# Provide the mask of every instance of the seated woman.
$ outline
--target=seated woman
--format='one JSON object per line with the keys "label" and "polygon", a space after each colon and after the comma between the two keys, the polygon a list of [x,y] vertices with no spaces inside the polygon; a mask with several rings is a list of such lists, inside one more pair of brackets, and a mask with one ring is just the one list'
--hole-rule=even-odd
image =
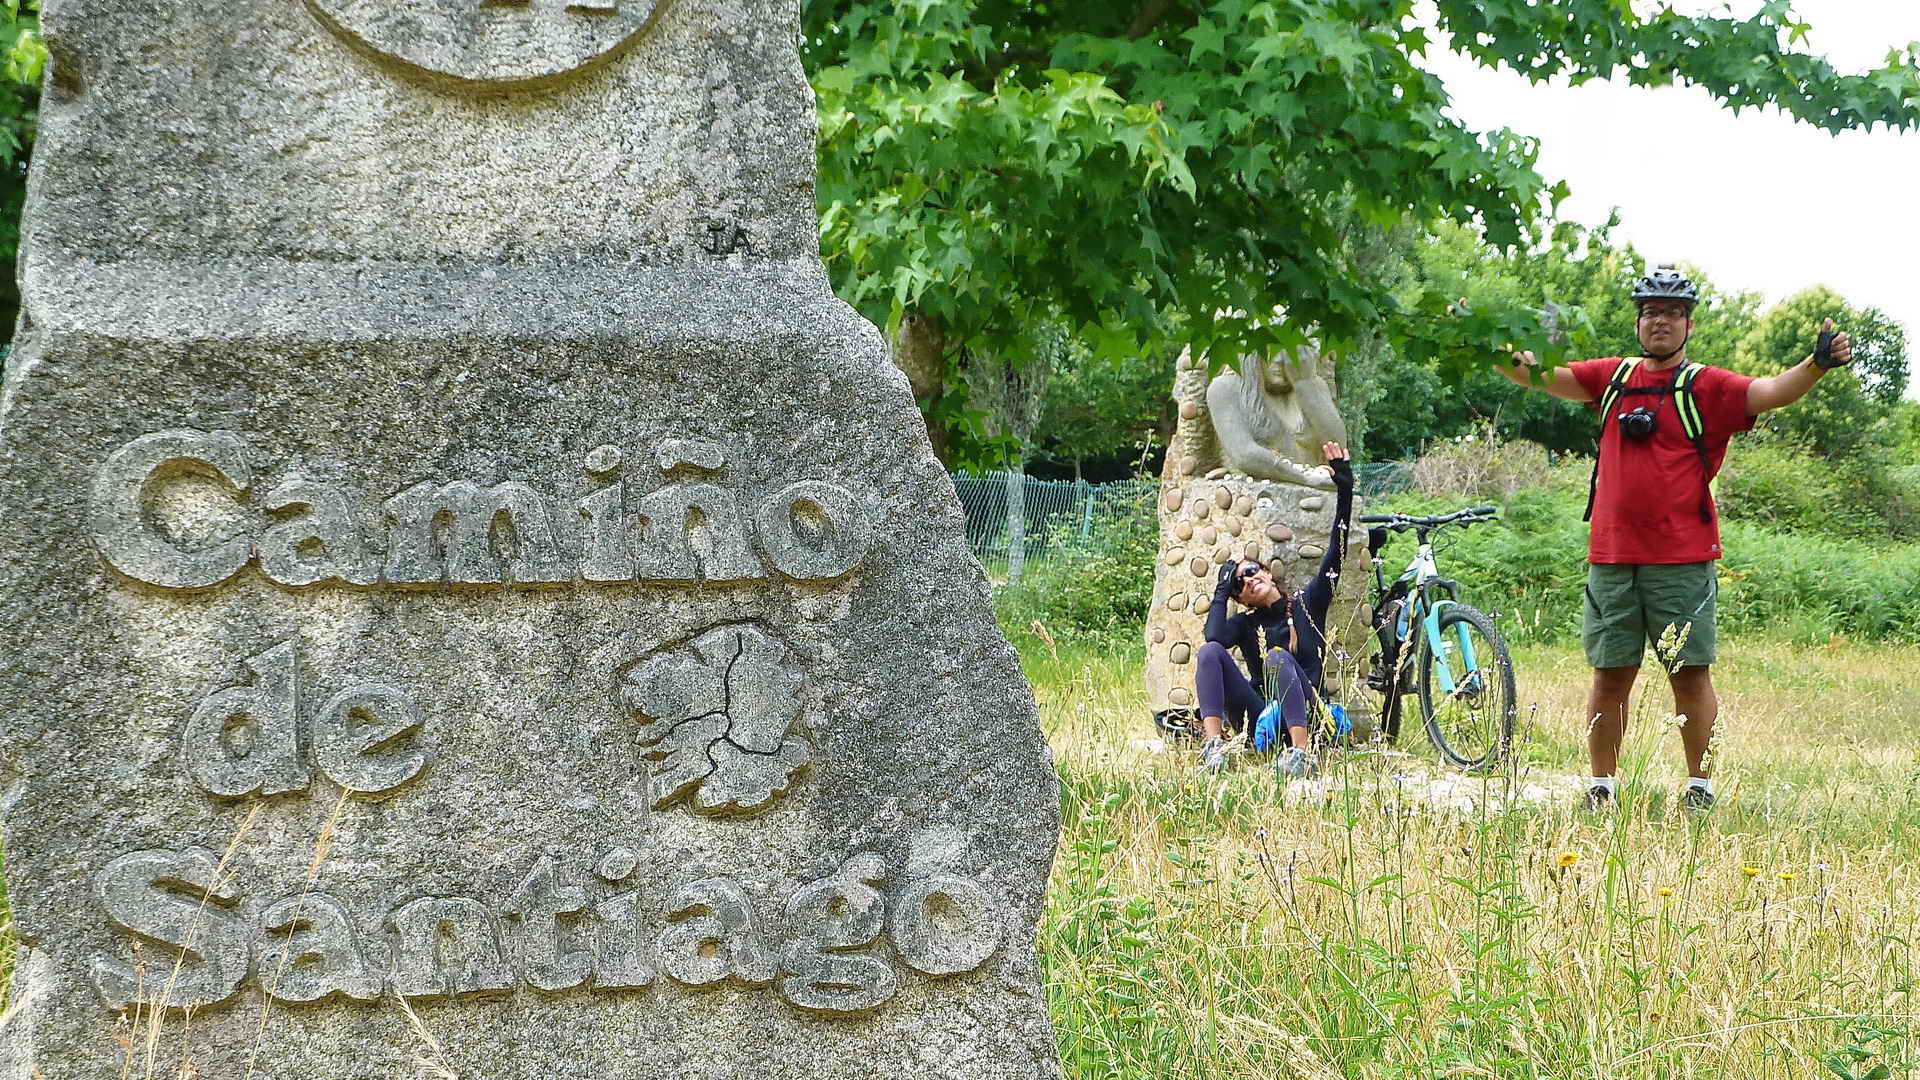
{"label": "seated woman", "polygon": [[[1212,772],[1224,768],[1227,756],[1224,739],[1225,721],[1231,714],[1236,729],[1244,729],[1273,700],[1278,700],[1290,744],[1275,766],[1286,776],[1304,776],[1310,774],[1308,696],[1320,693],[1326,642],[1326,621],[1345,550],[1352,506],[1353,478],[1347,450],[1332,441],[1323,446],[1337,490],[1337,507],[1326,553],[1316,574],[1301,592],[1289,594],[1261,563],[1233,561],[1223,564],[1208,613],[1203,642],[1196,656],[1196,689],[1203,726],[1202,766]],[[1228,650],[1239,648],[1247,670],[1244,676]],[[1229,597],[1247,607],[1244,612],[1228,615]]]}

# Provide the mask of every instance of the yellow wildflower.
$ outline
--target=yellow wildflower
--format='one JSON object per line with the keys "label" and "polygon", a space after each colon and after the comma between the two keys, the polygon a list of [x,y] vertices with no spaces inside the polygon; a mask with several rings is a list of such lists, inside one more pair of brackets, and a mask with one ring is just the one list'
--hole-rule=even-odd
{"label": "yellow wildflower", "polygon": [[1760,868],[1756,866],[1747,865],[1742,867],[1743,873],[1750,878],[1757,876],[1760,872]]}
{"label": "yellow wildflower", "polygon": [[1578,852],[1568,851],[1560,854],[1558,858],[1558,865],[1563,868],[1569,868],[1575,865],[1579,861],[1579,856]]}
{"label": "yellow wildflower", "polygon": [[1783,870],[1779,872],[1778,877],[1784,881],[1791,881],[1798,877],[1796,872]]}
{"label": "yellow wildflower", "polygon": [[1661,886],[1656,891],[1658,896],[1665,898],[1670,897],[1674,895],[1674,889],[1667,886]]}

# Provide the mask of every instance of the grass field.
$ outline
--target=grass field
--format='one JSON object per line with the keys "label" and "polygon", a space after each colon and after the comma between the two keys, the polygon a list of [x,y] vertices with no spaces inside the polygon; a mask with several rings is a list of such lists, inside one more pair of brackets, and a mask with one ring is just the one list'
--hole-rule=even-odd
{"label": "grass field", "polygon": [[[1816,648],[1748,641],[1723,645],[1717,813],[1701,820],[1676,806],[1684,771],[1664,683],[1636,696],[1619,811],[1594,817],[1574,807],[1584,763],[1586,669],[1575,648],[1527,648],[1516,657],[1523,711],[1532,719],[1513,777],[1473,782],[1438,806],[1406,779],[1440,772],[1432,752],[1345,751],[1329,762],[1323,782],[1284,788],[1252,761],[1212,784],[1195,775],[1190,754],[1152,751],[1136,650],[1024,651],[1064,786],[1066,826],[1042,939],[1063,1055],[1074,1077],[1890,1077],[1920,1065],[1913,987],[1920,804],[1915,705],[1904,683],[1920,653],[1837,642]],[[1492,806],[1514,780],[1548,797]]]}
{"label": "grass field", "polygon": [[[1525,648],[1516,657],[1527,732],[1512,775],[1463,783],[1437,803],[1416,779],[1443,774],[1424,746],[1340,752],[1316,783],[1283,787],[1254,759],[1212,783],[1195,774],[1188,750],[1157,751],[1145,719],[1138,646],[1055,648],[1020,639],[1062,779],[1066,825],[1040,938],[1067,1075],[1113,1077],[1886,1078],[1920,1067],[1914,988],[1920,797],[1915,704],[1906,685],[1920,651],[1837,642],[1815,648],[1749,640],[1723,645],[1719,810],[1703,820],[1676,807],[1682,767],[1662,685],[1637,696],[1618,812],[1592,817],[1573,806],[1583,763],[1585,668],[1574,648]],[[0,899],[0,981],[7,972],[10,945]],[[1502,799],[1524,788],[1543,798]]]}

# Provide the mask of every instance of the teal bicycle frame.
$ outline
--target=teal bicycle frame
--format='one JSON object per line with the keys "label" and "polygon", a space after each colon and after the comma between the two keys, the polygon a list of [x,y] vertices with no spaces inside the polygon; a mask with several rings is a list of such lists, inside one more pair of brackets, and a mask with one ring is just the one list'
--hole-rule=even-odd
{"label": "teal bicycle frame", "polygon": [[[1410,581],[1409,594],[1419,616],[1426,644],[1435,661],[1433,669],[1435,680],[1443,696],[1450,697],[1479,670],[1468,625],[1456,622],[1453,631],[1462,673],[1457,679],[1449,659],[1449,643],[1442,637],[1441,617],[1445,609],[1457,603],[1455,582],[1439,577],[1431,541],[1423,538],[1411,563],[1398,580]],[[1430,594],[1443,590],[1447,596],[1435,599]]]}

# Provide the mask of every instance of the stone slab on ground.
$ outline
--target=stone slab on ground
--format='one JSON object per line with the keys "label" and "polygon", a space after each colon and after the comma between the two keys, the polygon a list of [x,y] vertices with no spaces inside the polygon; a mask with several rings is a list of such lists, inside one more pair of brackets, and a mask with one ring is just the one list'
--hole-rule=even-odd
{"label": "stone slab on ground", "polygon": [[812,100],[795,55],[795,4],[698,0],[662,5],[323,0],[195,5],[47,0],[50,71],[25,226],[24,319],[0,396],[0,816],[19,954],[0,1067],[3,1080],[97,1080],[128,1075],[277,1078],[884,1077],[1024,1078],[1059,1075],[1033,944],[1058,828],[1058,787],[1017,658],[996,629],[955,496],[877,331],[829,293],[814,241]]}

